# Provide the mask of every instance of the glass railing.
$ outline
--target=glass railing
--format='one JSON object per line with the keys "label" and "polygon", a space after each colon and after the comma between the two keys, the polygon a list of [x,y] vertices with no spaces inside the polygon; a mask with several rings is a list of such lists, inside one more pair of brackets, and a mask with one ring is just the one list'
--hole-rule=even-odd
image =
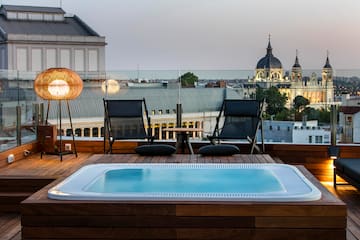
{"label": "glass railing", "polygon": [[[103,98],[135,99],[145,98],[151,119],[151,129],[158,140],[175,140],[174,134],[162,130],[176,126],[176,104],[181,103],[183,111],[182,120],[182,125],[186,127],[194,127],[204,129],[201,133],[195,132],[191,137],[200,141],[205,140],[207,135],[212,134],[221,103],[226,98],[254,98],[256,91],[256,86],[263,84],[271,85],[269,79],[260,83],[253,80],[255,72],[251,70],[140,70],[124,71],[109,71],[105,73],[79,73],[84,82],[84,87],[81,94],[77,99],[69,101],[73,127],[76,138],[95,140],[101,140],[104,134],[104,127]],[[49,123],[59,126],[59,102],[51,102],[48,109],[48,102],[37,97],[33,88],[37,73],[0,70],[0,152],[36,140],[36,124],[45,124],[46,116]],[[266,115],[263,128],[265,142],[272,143],[317,144],[331,144],[331,129],[329,120],[324,122],[322,117],[317,118],[310,110],[308,115],[304,114],[300,119],[298,114],[289,112],[286,121],[281,121],[272,115]],[[325,103],[318,99],[314,107],[329,109],[330,105],[341,105],[341,112],[337,121],[337,142],[350,143],[359,143],[358,122],[356,113],[360,100],[354,96],[360,94],[360,88],[358,84],[360,77],[360,70],[338,70],[334,71],[335,98]],[[297,87],[307,86],[306,97],[317,99],[321,93],[321,70],[303,70],[303,76],[306,81]],[[71,135],[71,128],[66,104],[62,104],[62,135],[66,137]],[[290,93],[291,74],[282,82],[278,82],[276,86],[282,88],[284,93]],[[189,72],[198,79],[194,82],[190,75],[182,79],[182,88],[177,79]],[[293,107],[292,103],[288,103],[288,108]]]}

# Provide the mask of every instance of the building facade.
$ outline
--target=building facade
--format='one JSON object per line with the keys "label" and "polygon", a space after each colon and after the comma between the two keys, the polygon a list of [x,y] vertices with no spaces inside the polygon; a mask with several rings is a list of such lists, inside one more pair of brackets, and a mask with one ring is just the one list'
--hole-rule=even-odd
{"label": "building facade", "polygon": [[21,72],[39,72],[52,67],[64,67],[74,70],[83,76],[99,75],[99,72],[105,72],[105,37],[101,36],[75,15],[66,15],[62,8],[2,5],[0,8],[0,69],[13,70]]}
{"label": "building facade", "polygon": [[329,57],[327,56],[325,64],[322,70],[321,77],[319,77],[314,73],[309,77],[304,77],[301,65],[300,65],[298,56],[296,53],[295,62],[289,75],[290,76],[284,75],[284,71],[280,60],[273,55],[272,51],[273,49],[269,40],[266,55],[259,60],[256,66],[255,72],[255,76],[249,80],[250,87],[252,83],[252,87],[254,91],[256,86],[267,88],[274,86],[278,88],[280,92],[285,94],[288,98],[287,107],[291,106],[296,96],[303,96],[309,100],[311,106],[316,108],[327,107],[334,102],[333,70],[330,64]]}

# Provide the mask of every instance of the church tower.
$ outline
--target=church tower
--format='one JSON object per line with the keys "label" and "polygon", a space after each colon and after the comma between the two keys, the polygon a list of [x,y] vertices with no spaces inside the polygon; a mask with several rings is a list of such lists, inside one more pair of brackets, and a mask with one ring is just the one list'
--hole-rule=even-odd
{"label": "church tower", "polygon": [[333,70],[331,66],[329,61],[329,57],[327,53],[327,55],[326,62],[322,70],[322,82],[323,86],[326,85],[327,82],[332,82],[333,80]]}
{"label": "church tower", "polygon": [[296,56],[294,65],[292,66],[291,77],[291,81],[294,82],[302,82],[302,69],[299,63],[298,56],[298,52],[296,49]]}
{"label": "church tower", "polygon": [[322,78],[323,96],[323,101],[327,103],[330,103],[334,101],[334,96],[333,77],[333,70],[331,64],[330,66],[329,58],[329,54],[327,54],[326,62],[322,70]]}

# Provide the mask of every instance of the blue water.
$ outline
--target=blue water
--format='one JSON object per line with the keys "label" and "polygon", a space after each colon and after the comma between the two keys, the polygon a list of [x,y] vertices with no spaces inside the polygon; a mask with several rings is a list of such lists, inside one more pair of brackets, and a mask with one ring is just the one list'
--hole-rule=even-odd
{"label": "blue water", "polygon": [[107,193],[119,193],[123,192],[130,193],[260,193],[284,191],[280,183],[270,170],[258,169],[168,169],[159,169],[148,168],[144,169],[123,169],[111,170],[97,179],[87,187],[86,191],[90,192]]}

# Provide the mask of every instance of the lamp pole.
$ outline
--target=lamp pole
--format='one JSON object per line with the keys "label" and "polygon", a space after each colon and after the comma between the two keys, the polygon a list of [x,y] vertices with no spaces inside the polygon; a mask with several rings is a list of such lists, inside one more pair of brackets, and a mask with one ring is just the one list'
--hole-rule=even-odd
{"label": "lamp pole", "polygon": [[181,79],[180,70],[178,73],[179,77],[178,78],[178,101],[176,107],[176,116],[177,122],[176,127],[181,127],[182,123],[182,112],[181,95]]}

